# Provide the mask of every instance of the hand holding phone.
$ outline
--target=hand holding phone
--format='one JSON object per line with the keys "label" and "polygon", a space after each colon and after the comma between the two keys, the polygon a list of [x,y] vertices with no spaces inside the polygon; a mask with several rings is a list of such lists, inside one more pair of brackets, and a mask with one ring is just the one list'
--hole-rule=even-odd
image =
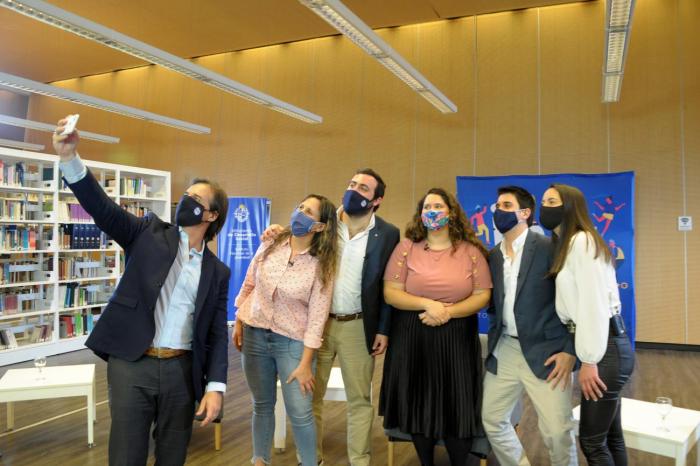
{"label": "hand holding phone", "polygon": [[68,135],[74,132],[76,126],[80,115],[78,114],[68,115],[66,124],[65,124],[63,132],[60,134],[63,136]]}

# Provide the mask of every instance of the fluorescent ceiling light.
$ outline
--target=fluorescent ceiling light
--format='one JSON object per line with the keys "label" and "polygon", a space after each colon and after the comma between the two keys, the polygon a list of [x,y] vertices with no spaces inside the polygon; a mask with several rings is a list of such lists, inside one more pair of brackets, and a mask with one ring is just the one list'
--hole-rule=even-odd
{"label": "fluorescent ceiling light", "polygon": [[411,88],[417,92],[443,113],[453,113],[457,111],[457,106],[450,100],[390,46],[385,42],[365,23],[342,3],[337,0],[298,0],[309,8],[371,56],[377,60]]}
{"label": "fluorescent ceiling light", "polygon": [[608,25],[612,27],[624,27],[628,25],[631,20],[631,12],[633,9],[634,0],[608,0],[609,6],[609,20]]}
{"label": "fluorescent ceiling light", "polygon": [[607,103],[619,101],[624,67],[628,50],[632,17],[636,0],[607,0],[606,7],[606,33],[602,88],[602,102]]}
{"label": "fluorescent ceiling light", "polygon": [[0,146],[10,147],[15,148],[26,150],[35,151],[40,151],[44,150],[45,146],[43,145],[28,143],[19,141],[0,138]]}
{"label": "fluorescent ceiling light", "polygon": [[623,75],[621,74],[614,74],[612,75],[607,75],[603,77],[603,96],[602,98],[603,102],[615,102],[619,101],[620,94]]}
{"label": "fluorescent ceiling light", "polygon": [[210,128],[179,120],[132,107],[53,86],[6,73],[0,72],[0,85],[22,90],[37,94],[48,96],[107,111],[138,119],[147,121],[199,134],[211,134]]}
{"label": "fluorescent ceiling light", "polygon": [[606,73],[620,72],[622,71],[627,31],[622,31],[620,32],[612,32],[608,34],[607,47]]}
{"label": "fluorescent ceiling light", "polygon": [[[56,125],[13,117],[6,115],[0,115],[0,124],[4,124],[19,127],[35,130],[53,133],[55,131]],[[119,143],[120,139],[116,137],[99,134],[81,130],[79,133],[81,139],[95,140],[96,141],[113,144]]]}
{"label": "fluorescent ceiling light", "polygon": [[278,99],[186,60],[162,50],[40,0],[0,0],[0,6],[7,8],[45,23],[99,43],[157,65],[161,66],[237,96],[308,123],[322,123],[322,117]]}
{"label": "fluorescent ceiling light", "polygon": [[29,96],[31,95],[31,93],[18,89],[17,89],[0,84],[0,91],[12,92],[12,93],[20,95]]}

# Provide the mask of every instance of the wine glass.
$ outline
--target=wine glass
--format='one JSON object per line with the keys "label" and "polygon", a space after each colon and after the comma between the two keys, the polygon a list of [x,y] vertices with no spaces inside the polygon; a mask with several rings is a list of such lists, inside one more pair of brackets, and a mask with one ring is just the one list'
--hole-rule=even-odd
{"label": "wine glass", "polygon": [[665,397],[656,397],[656,408],[661,417],[661,425],[658,429],[664,432],[671,432],[666,425],[666,418],[670,413],[673,407],[671,398]]}
{"label": "wine glass", "polygon": [[38,369],[39,373],[37,380],[43,380],[44,378],[43,374],[42,373],[42,368],[46,366],[47,362],[46,357],[44,356],[38,356],[34,358],[34,366]]}

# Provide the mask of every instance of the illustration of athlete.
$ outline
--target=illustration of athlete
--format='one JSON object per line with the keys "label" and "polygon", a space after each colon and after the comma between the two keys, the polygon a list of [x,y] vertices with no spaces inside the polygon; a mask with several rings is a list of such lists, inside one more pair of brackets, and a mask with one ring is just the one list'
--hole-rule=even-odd
{"label": "illustration of athlete", "polygon": [[489,229],[485,223],[484,216],[487,211],[487,207],[485,204],[482,209],[478,204],[475,208],[475,213],[472,214],[469,219],[472,224],[475,231],[477,237],[485,236],[485,244],[490,245],[490,234]]}
{"label": "illustration of athlete", "polygon": [[597,222],[604,225],[600,233],[602,237],[605,235],[613,221],[616,213],[626,205],[626,203],[622,203],[616,206],[614,204],[612,195],[609,195],[604,198],[603,204],[597,201],[594,201],[595,206],[599,208],[602,212],[599,216],[594,213],[592,215]]}

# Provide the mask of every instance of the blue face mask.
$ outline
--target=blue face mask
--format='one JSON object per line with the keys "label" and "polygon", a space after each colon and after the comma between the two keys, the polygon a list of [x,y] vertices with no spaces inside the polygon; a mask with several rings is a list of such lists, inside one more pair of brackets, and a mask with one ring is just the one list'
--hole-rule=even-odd
{"label": "blue face mask", "polygon": [[501,234],[505,234],[513,228],[520,223],[516,211],[504,211],[500,209],[496,209],[493,215],[494,222],[496,227]]}
{"label": "blue face mask", "polygon": [[366,198],[356,191],[348,188],[345,193],[343,199],[343,208],[344,212],[351,216],[356,215],[362,215],[366,213],[371,206],[372,200]]}
{"label": "blue face mask", "polygon": [[292,235],[299,237],[304,236],[311,232],[311,230],[317,222],[312,218],[307,215],[301,211],[297,209],[291,214],[291,229]]}

